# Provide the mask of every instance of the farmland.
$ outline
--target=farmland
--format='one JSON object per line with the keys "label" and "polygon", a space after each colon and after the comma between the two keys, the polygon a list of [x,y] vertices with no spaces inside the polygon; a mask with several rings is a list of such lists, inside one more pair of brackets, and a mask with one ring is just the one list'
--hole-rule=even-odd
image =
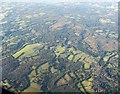
{"label": "farmland", "polygon": [[13,92],[19,93],[30,92],[79,92],[85,94],[93,92],[95,93],[100,92],[104,92],[112,94],[119,91],[118,86],[119,88],[118,81],[119,77],[118,68],[118,57],[119,59],[118,50],[118,21],[117,17],[118,11],[116,11],[118,7],[118,3],[89,3],[80,3],[76,4],[66,3],[52,4],[32,3],[27,4],[25,3],[2,3],[2,10],[0,13],[0,22],[2,30],[0,33],[0,37],[2,41],[0,48],[0,60],[2,60],[2,64],[0,65],[2,68],[2,82],[1,80],[0,85],[4,88]]}

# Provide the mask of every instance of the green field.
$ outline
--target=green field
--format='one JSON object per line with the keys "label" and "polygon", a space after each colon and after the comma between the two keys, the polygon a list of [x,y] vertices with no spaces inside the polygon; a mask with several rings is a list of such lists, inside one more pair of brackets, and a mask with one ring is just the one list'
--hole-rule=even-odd
{"label": "green field", "polygon": [[[14,54],[13,53],[13,57],[17,58],[18,56],[19,58],[19,55],[21,60],[23,57],[28,57],[36,55],[35,50],[35,48],[42,46],[42,44],[37,44],[39,43],[35,44],[31,44],[26,46],[19,51]],[[20,55],[23,53],[24,53],[21,57]]]}

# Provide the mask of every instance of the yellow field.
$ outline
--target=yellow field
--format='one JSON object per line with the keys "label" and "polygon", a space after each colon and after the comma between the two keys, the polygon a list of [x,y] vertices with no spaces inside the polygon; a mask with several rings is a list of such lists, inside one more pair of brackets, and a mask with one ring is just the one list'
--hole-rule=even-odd
{"label": "yellow field", "polygon": [[35,48],[39,47],[40,46],[42,45],[40,44],[36,43],[38,44],[31,44],[26,46],[22,49],[14,54],[13,53],[13,57],[17,58],[18,57],[23,53],[24,53],[20,58],[32,56],[36,55],[35,54]]}
{"label": "yellow field", "polygon": [[25,90],[22,92],[41,92],[40,88],[41,86],[40,85],[35,83],[31,83],[31,85]]}
{"label": "yellow field", "polygon": [[65,47],[59,46],[56,47],[56,52],[63,53],[65,51]]}

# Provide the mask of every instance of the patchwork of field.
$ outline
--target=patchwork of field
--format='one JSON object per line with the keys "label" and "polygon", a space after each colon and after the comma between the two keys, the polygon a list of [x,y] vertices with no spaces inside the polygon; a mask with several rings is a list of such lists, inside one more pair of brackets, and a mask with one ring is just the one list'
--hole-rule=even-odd
{"label": "patchwork of field", "polygon": [[118,13],[118,3],[101,3],[103,2],[95,3],[76,3],[78,4],[70,3],[62,3],[53,5],[37,3],[19,3],[5,3],[1,4],[3,8],[0,13],[0,25],[2,25],[0,35],[0,37],[2,40],[0,48],[0,59],[2,62],[0,69],[2,66],[2,81],[0,82],[0,86],[6,89],[16,93],[35,92],[39,93],[40,92],[78,92],[81,94],[94,93],[103,92],[112,94],[119,91],[118,87],[119,87],[118,81],[119,77],[118,68],[118,57],[119,59],[118,50],[118,21],[117,17]]}

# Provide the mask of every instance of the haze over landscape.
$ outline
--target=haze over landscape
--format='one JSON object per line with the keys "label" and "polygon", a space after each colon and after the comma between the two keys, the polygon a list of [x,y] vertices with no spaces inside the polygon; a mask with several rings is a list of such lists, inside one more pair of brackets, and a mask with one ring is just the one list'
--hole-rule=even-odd
{"label": "haze over landscape", "polygon": [[118,2],[120,0],[83,0],[85,1],[81,0],[33,0],[35,1],[31,0],[4,0],[4,2],[39,2],[50,3],[54,3],[65,2],[69,3],[70,2],[74,3],[73,2],[75,3],[78,2]]}
{"label": "haze over landscape", "polygon": [[[77,0],[35,0],[33,3],[32,0],[6,0],[0,3],[2,8],[0,11],[0,26],[1,24],[0,38],[2,41],[0,44],[0,52],[2,64],[0,64],[0,69],[2,69],[2,78],[0,84],[0,86],[4,88],[13,92],[50,92],[79,92],[83,94],[94,92],[104,92],[112,94],[115,93],[120,92],[118,87],[119,87],[118,81],[119,77],[118,68],[118,57],[119,59],[118,50],[118,3],[112,0],[98,0],[101,2],[94,2],[97,0],[85,0],[84,2]],[[40,3],[34,3],[38,1]]]}

